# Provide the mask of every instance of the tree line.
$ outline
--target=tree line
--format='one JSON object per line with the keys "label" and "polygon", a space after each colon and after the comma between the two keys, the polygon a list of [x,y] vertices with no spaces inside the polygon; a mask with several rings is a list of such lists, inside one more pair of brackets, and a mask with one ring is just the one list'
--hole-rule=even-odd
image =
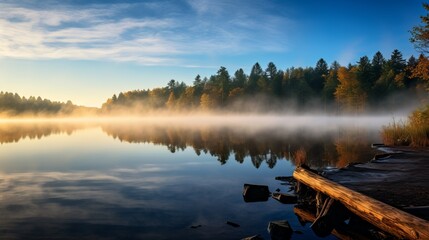
{"label": "tree line", "polygon": [[44,112],[53,114],[57,114],[61,112],[68,113],[72,111],[75,106],[73,105],[71,101],[64,103],[53,101],[46,99],[42,99],[40,96],[36,98],[37,97],[32,96],[28,98],[19,96],[17,93],[3,92],[3,90],[0,94],[0,112],[5,112],[11,115],[17,115],[25,113],[31,113]]}
{"label": "tree line", "polygon": [[23,96],[22,97],[16,93],[6,92],[0,91],[0,114],[8,116],[18,116],[23,115],[28,116],[32,116],[69,115],[76,113],[87,113],[89,114],[97,112],[96,109],[80,106],[75,105],[70,101],[65,102],[52,101],[48,99],[42,99],[40,96],[38,97],[31,96],[27,98]]}
{"label": "tree line", "polygon": [[[388,99],[392,107],[411,99],[396,99],[392,96],[401,93],[409,93],[408,98],[428,98],[425,90],[429,85],[428,77],[418,73],[421,63],[427,61],[426,56],[420,55],[418,59],[413,56],[406,60],[399,50],[394,50],[388,60],[379,52],[375,53],[371,60],[368,56],[361,57],[357,63],[342,66],[335,60],[330,66],[322,57],[314,67],[293,67],[281,70],[271,61],[264,70],[258,62],[254,64],[249,74],[246,74],[242,68],[236,70],[232,76],[225,67],[220,67],[216,74],[209,77],[196,76],[191,86],[171,79],[165,87],[143,90],[134,90],[115,94],[102,105],[102,112],[110,113],[124,109],[128,112],[133,109],[138,112],[157,110],[179,111],[186,110],[216,110],[227,109],[236,106],[242,107],[247,104],[251,104],[259,99],[277,100],[281,103],[292,102],[296,103],[299,108],[315,102],[322,103],[319,107],[323,106],[346,112],[362,112],[369,106],[375,106],[382,101],[384,105]],[[277,104],[270,107],[279,107]]]}

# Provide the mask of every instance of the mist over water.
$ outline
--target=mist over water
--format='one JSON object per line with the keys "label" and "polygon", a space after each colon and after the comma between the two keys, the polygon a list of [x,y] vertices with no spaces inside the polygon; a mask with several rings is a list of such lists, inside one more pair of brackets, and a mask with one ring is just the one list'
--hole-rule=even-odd
{"label": "mist over water", "polygon": [[[297,239],[317,239],[308,226],[302,226],[294,214],[292,205],[284,205],[272,200],[266,202],[249,204],[244,202],[241,194],[244,183],[265,184],[272,190],[279,188],[284,193],[289,189],[273,179],[277,176],[291,175],[297,160],[295,154],[302,148],[306,153],[306,163],[316,168],[331,167],[343,167],[352,162],[366,162],[374,156],[369,144],[380,141],[379,133],[381,126],[393,121],[391,116],[265,115],[206,115],[146,116],[144,117],[34,119],[8,119],[0,121],[0,229],[3,237],[13,239],[55,238],[104,239],[114,238],[143,239],[236,239],[258,234],[270,239],[266,231],[267,223],[272,220],[287,219],[295,230],[303,232]],[[226,220],[238,223],[242,226],[236,229],[226,225]],[[190,228],[201,225],[198,229]]]}
{"label": "mist over water", "polygon": [[[243,162],[246,157],[257,158],[261,161],[266,161],[270,167],[274,167],[276,160],[281,159],[293,161],[294,152],[301,148],[307,151],[314,162],[316,166],[336,165],[335,157],[324,163],[319,162],[326,159],[327,147],[340,149],[342,145],[359,145],[362,152],[373,143],[380,142],[380,131],[383,125],[387,125],[391,120],[400,121],[406,117],[376,116],[339,116],[317,115],[212,115],[186,115],[164,116],[98,118],[22,119],[5,119],[0,122],[0,144],[16,142],[25,139],[40,139],[52,135],[61,134],[72,135],[84,129],[99,129],[106,135],[122,142],[157,144],[166,146],[169,151],[173,152],[192,148],[198,156],[202,152],[208,152],[224,165],[229,159]],[[357,159],[363,153],[355,153],[354,161],[368,161],[368,158]],[[340,161],[339,167],[345,165],[344,161]],[[256,160],[252,159],[254,165],[259,166]],[[345,149],[356,149],[350,146]]]}

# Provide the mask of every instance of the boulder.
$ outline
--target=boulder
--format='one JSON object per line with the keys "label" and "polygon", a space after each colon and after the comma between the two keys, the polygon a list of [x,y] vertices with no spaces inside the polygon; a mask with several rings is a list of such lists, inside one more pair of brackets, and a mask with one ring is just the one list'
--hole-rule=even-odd
{"label": "boulder", "polygon": [[244,183],[243,192],[243,198],[245,202],[258,202],[267,201],[270,195],[270,192],[268,186],[263,185],[245,184]]}
{"label": "boulder", "polygon": [[282,220],[278,221],[273,221],[269,222],[268,227],[268,231],[270,234],[272,240],[288,240],[291,238],[293,231],[290,225],[287,220]]}

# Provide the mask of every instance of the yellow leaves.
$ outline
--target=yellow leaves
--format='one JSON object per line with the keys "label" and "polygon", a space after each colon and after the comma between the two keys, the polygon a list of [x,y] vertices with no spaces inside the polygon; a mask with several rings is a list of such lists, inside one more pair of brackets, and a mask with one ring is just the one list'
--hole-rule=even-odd
{"label": "yellow leaves", "polygon": [[340,83],[337,87],[334,94],[337,101],[345,111],[354,111],[358,112],[363,111],[364,106],[366,101],[366,93],[362,89],[361,85],[358,80],[356,75],[356,71],[355,67],[350,70],[344,67],[340,67],[338,70],[338,79]]}
{"label": "yellow leaves", "polygon": [[414,69],[412,71],[412,77],[421,78],[426,84],[426,90],[429,91],[429,59],[424,56],[425,55],[420,55],[419,60],[418,58],[418,63]]}
{"label": "yellow leaves", "polygon": [[394,77],[395,85],[400,88],[406,87],[405,86],[404,82],[406,77],[406,76],[405,72],[402,72],[398,74]]}
{"label": "yellow leaves", "polygon": [[172,90],[169,96],[167,103],[166,101],[166,105],[169,109],[173,109],[174,105],[175,105],[176,99],[173,91]]}

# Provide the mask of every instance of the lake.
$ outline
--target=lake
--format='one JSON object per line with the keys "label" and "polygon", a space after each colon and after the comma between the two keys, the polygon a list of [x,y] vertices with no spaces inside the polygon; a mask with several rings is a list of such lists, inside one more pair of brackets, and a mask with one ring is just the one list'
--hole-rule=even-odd
{"label": "lake", "polygon": [[[298,150],[304,150],[307,157],[306,163],[314,168],[343,167],[352,162],[364,162],[370,160],[374,154],[370,147],[371,143],[380,142],[379,132],[382,125],[391,122],[391,117],[275,116],[193,116],[148,118],[7,120],[0,121],[0,238],[9,239],[236,239],[258,234],[269,240],[267,229],[268,222],[274,220],[288,220],[295,231],[292,239],[318,239],[307,225],[301,225],[293,211],[293,205],[282,204],[272,199],[265,202],[249,203],[244,202],[242,192],[244,183],[268,185],[271,191],[278,189],[286,193],[290,188],[273,179],[277,176],[291,176],[297,160],[295,156]],[[228,226],[227,221],[238,223],[240,227]],[[336,239],[332,236],[324,239]]]}

